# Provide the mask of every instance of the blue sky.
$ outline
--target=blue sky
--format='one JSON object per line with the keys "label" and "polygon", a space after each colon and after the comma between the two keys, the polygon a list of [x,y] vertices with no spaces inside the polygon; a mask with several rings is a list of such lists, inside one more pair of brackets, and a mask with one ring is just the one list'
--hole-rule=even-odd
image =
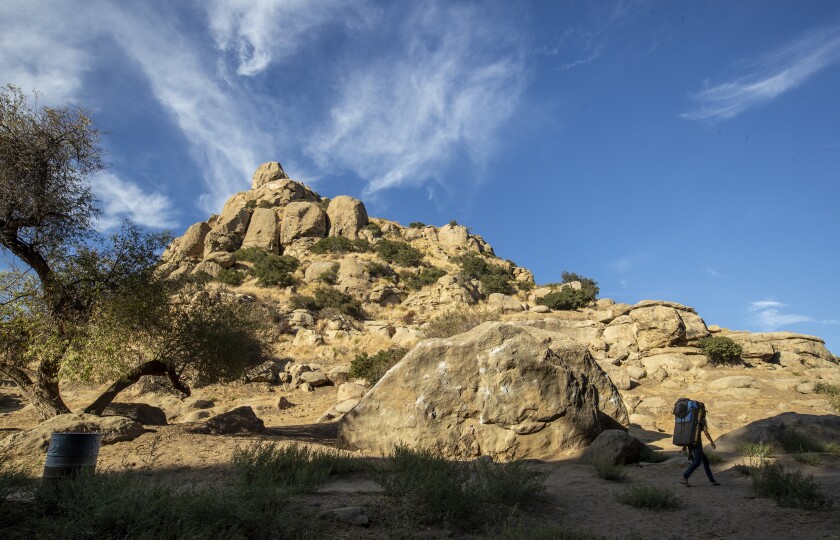
{"label": "blue sky", "polygon": [[178,234],[220,207],[227,196],[249,187],[251,173],[262,161],[279,160],[288,173],[328,197],[346,193],[364,199],[372,216],[442,225],[454,219],[487,238],[499,256],[533,269],[538,282],[557,281],[564,269],[595,278],[604,296],[631,303],[644,299],[667,299],[695,307],[708,324],[753,331],[787,330],[821,336],[835,354],[840,353],[840,289],[836,286],[840,248],[840,5],[835,1],[658,1],[473,1],[231,0],[130,2],[6,0],[0,4],[0,81],[43,93],[42,104],[76,101],[92,110],[97,125],[105,131],[110,168],[93,182],[105,213],[100,228],[109,229],[126,216],[149,228],[167,228]]}

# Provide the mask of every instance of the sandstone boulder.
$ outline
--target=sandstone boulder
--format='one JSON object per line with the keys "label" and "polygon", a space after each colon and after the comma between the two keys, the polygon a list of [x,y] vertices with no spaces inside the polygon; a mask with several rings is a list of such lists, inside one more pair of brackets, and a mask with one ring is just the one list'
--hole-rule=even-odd
{"label": "sandstone boulder", "polygon": [[320,206],[312,202],[291,202],[284,208],[280,228],[281,242],[284,246],[290,244],[295,240],[306,237],[323,238],[326,234],[326,215]]}
{"label": "sandstone boulder", "polygon": [[253,175],[252,182],[252,189],[256,189],[269,182],[285,179],[289,179],[279,162],[266,162],[259,166]]}
{"label": "sandstone boulder", "polygon": [[204,247],[204,253],[209,254],[216,251],[233,251],[240,247],[243,238],[247,229],[251,214],[247,208],[242,208],[237,210],[222,214],[217,223],[207,234]]}
{"label": "sandstone boulder", "polygon": [[101,417],[87,414],[77,414],[69,413],[53,417],[30,429],[15,433],[0,441],[0,449],[15,453],[36,455],[47,450],[52,433],[57,432],[68,433],[102,433],[102,445],[133,440],[147,431],[141,424],[132,419],[118,416],[105,416]]}
{"label": "sandstone boulder", "polygon": [[343,236],[351,239],[355,239],[359,237],[359,232],[368,224],[368,216],[364,204],[359,200],[349,196],[344,195],[340,195],[331,200],[327,209],[327,215],[329,222],[329,236]]}
{"label": "sandstone boulder", "polygon": [[597,436],[591,445],[587,448],[582,457],[582,461],[594,463],[625,464],[638,463],[646,449],[645,444],[622,430],[605,430]]}
{"label": "sandstone boulder", "polygon": [[520,312],[525,310],[518,298],[500,293],[491,293],[488,297],[487,302],[488,306],[492,309],[504,312]]}
{"label": "sandstone boulder", "polygon": [[163,260],[167,261],[171,260],[178,261],[185,259],[200,260],[203,256],[205,239],[211,228],[206,222],[201,222],[191,225],[184,234],[184,235],[176,239],[167,247],[162,256]]}
{"label": "sandstone boulder", "polygon": [[274,254],[279,254],[279,248],[280,232],[277,215],[274,210],[267,208],[256,208],[251,217],[241,248],[248,248],[252,247],[262,249]]}
{"label": "sandstone boulder", "polygon": [[663,305],[656,305],[648,307],[637,307],[630,312],[629,316],[634,321],[633,330],[635,341],[640,351],[669,346],[676,344],[681,340],[685,339],[685,324],[675,308]]}
{"label": "sandstone boulder", "polygon": [[167,425],[166,413],[161,408],[151,405],[143,403],[121,403],[113,402],[104,409],[103,416],[113,416],[129,418],[143,425],[151,425],[162,426]]}
{"label": "sandstone boulder", "polygon": [[489,321],[464,334],[446,339],[432,339],[421,342],[390,370],[340,422],[338,439],[342,447],[388,453],[401,443],[413,448],[432,446],[449,457],[474,457],[480,455],[504,456],[515,449],[520,457],[551,458],[566,450],[588,445],[603,430],[598,414],[598,391],[581,369],[600,370],[582,345],[574,341],[559,339],[539,329]]}
{"label": "sandstone boulder", "polygon": [[253,410],[250,406],[243,406],[234,409],[226,413],[220,414],[209,419],[201,425],[192,430],[201,433],[208,433],[222,435],[240,433],[265,433],[265,426],[263,420],[257,417]]}

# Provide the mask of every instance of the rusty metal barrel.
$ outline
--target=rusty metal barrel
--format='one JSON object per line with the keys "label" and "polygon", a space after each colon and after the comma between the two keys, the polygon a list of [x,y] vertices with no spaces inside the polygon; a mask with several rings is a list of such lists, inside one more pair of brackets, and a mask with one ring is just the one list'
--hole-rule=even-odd
{"label": "rusty metal barrel", "polygon": [[49,481],[76,475],[84,472],[93,473],[95,469],[102,437],[101,433],[53,433],[51,437],[48,450],[43,473],[43,479]]}

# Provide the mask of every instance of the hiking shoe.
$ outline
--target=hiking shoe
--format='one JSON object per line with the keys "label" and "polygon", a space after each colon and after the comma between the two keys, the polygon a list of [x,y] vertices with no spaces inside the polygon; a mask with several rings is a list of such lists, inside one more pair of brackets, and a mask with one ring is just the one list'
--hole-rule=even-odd
{"label": "hiking shoe", "polygon": [[680,483],[687,487],[690,487],[690,485],[687,479],[683,477],[682,476],[679,480]]}
{"label": "hiking shoe", "polygon": [[720,486],[721,484],[716,481],[714,481],[710,483],[712,486]]}

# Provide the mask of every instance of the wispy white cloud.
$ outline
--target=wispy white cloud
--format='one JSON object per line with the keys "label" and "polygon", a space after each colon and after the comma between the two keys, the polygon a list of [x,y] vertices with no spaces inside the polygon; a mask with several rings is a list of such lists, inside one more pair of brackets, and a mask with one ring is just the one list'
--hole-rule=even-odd
{"label": "wispy white cloud", "polygon": [[[0,84],[13,83],[29,94],[36,89],[43,95],[43,103],[49,105],[61,104],[76,97],[83,74],[92,66],[89,57],[82,49],[91,37],[85,33],[71,32],[67,29],[77,26],[78,19],[76,13],[53,8],[48,2],[36,0],[20,1],[12,0],[0,3],[0,73],[2,77]],[[56,35],[60,35],[60,47],[56,42]]]}
{"label": "wispy white cloud", "polygon": [[210,27],[219,50],[233,55],[239,75],[252,76],[263,71],[274,61],[280,61],[294,54],[302,44],[315,38],[320,27],[341,22],[346,23],[353,20],[355,10],[360,7],[360,3],[341,0],[211,0],[204,3]]}
{"label": "wispy white cloud", "polygon": [[454,156],[464,153],[481,166],[495,147],[500,130],[516,109],[526,82],[525,63],[515,46],[504,49],[499,38],[504,32],[492,30],[482,19],[481,8],[469,5],[427,2],[403,22],[398,35],[400,42],[392,53],[383,55],[376,61],[351,66],[340,80],[337,103],[330,110],[329,121],[309,139],[309,152],[320,166],[337,170],[349,169],[368,180],[367,193],[404,184],[418,184],[431,179],[439,180]]}
{"label": "wispy white cloud", "polygon": [[705,272],[710,275],[717,278],[722,278],[724,277],[721,273],[710,267],[705,267]]}
{"label": "wispy white cloud", "polygon": [[810,323],[834,325],[840,324],[840,320],[830,319],[819,319],[811,316],[799,314],[785,313],[784,310],[788,305],[774,300],[767,299],[749,303],[747,310],[751,313],[750,318],[751,322],[757,326],[761,331],[775,331],[793,325],[803,323]]}
{"label": "wispy white cloud", "polygon": [[96,175],[92,180],[93,191],[100,203],[103,214],[98,220],[96,225],[98,230],[105,231],[116,228],[124,219],[128,219],[142,226],[161,229],[174,227],[177,223],[172,201],[162,193],[147,193],[135,184],[121,179],[110,173]]}
{"label": "wispy white cloud", "polygon": [[759,311],[767,309],[778,309],[787,305],[774,300],[767,300],[763,300],[751,302],[749,306],[750,311]]}
{"label": "wispy white cloud", "polygon": [[814,32],[771,53],[758,61],[751,71],[731,81],[708,87],[693,96],[699,103],[698,107],[679,116],[692,120],[717,119],[726,119],[731,118],[752,107],[772,100],[802,84],[818,72],[840,61],[840,26]]}
{"label": "wispy white cloud", "polygon": [[633,254],[621,257],[613,261],[611,265],[616,272],[623,273],[631,268],[636,267],[642,264],[646,258],[646,256],[641,254]]}

